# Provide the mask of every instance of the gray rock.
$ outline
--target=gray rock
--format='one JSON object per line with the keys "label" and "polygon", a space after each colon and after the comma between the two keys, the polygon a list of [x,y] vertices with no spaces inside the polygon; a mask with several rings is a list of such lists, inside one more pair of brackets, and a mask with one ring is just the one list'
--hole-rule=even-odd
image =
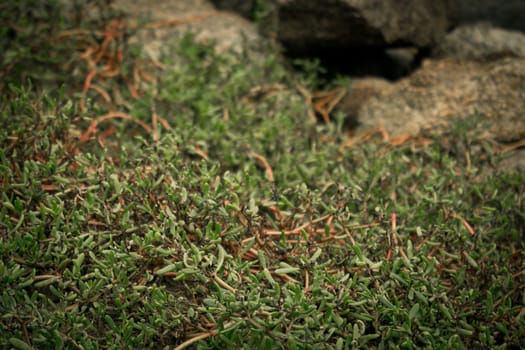
{"label": "gray rock", "polygon": [[374,96],[358,107],[357,118],[360,125],[356,131],[365,131],[382,125],[392,137],[408,134],[418,134],[424,129],[447,125],[452,120],[457,120],[477,113],[481,114],[483,122],[478,125],[478,136],[492,138],[502,142],[511,142],[525,138],[525,59],[508,57],[500,60],[488,62],[472,62],[449,59],[429,60],[425,61],[420,69],[407,78],[390,85],[380,91],[376,91]]}
{"label": "gray rock", "polygon": [[309,53],[324,49],[335,48],[345,49],[355,47],[389,47],[404,46],[427,47],[437,42],[444,36],[446,31],[456,21],[458,14],[458,8],[455,0],[275,0],[275,9],[277,38],[291,51],[297,53]]}
{"label": "gray rock", "polygon": [[505,56],[525,57],[525,34],[517,31],[512,31],[494,27],[490,23],[480,22],[475,23],[463,24],[456,28],[445,37],[433,50],[433,57],[452,57],[461,59],[480,60],[489,60]]}
{"label": "gray rock", "polygon": [[156,26],[140,30],[137,34],[136,40],[142,43],[145,54],[149,57],[157,59],[163,55],[169,54],[170,44],[174,39],[186,32],[193,32],[198,42],[214,42],[218,52],[232,51],[239,52],[250,48],[247,46],[258,47],[264,45],[264,40],[253,23],[234,13],[217,10],[209,0],[178,1],[170,0],[158,0],[153,3],[147,0],[115,0],[112,6],[125,12],[129,17],[142,21],[147,20]]}
{"label": "gray rock", "polygon": [[514,30],[525,31],[525,0],[461,0],[458,2],[460,9],[460,19],[462,23],[485,21],[489,22],[495,26],[507,29]]}

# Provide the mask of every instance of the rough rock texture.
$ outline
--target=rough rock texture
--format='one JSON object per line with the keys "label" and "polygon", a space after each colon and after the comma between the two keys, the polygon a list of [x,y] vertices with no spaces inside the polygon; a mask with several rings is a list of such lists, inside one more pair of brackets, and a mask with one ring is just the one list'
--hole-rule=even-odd
{"label": "rough rock texture", "polygon": [[465,24],[461,25],[445,36],[442,41],[437,44],[433,51],[433,57],[452,57],[473,60],[482,60],[493,59],[501,56],[512,55],[519,57],[525,57],[525,35],[520,32],[506,30],[495,27],[487,22],[478,22],[471,24]]}
{"label": "rough rock texture", "polygon": [[241,15],[246,18],[251,19],[254,11],[257,5],[257,0],[211,0],[215,7],[221,10],[225,10],[235,12]]}
{"label": "rough rock texture", "polygon": [[238,52],[247,47],[247,43],[253,46],[262,45],[264,39],[259,34],[256,27],[253,23],[234,13],[219,11],[207,0],[157,0],[153,2],[146,0],[116,0],[112,6],[125,12],[129,17],[141,20],[145,18],[150,22],[160,24],[165,23],[154,28],[140,30],[139,35],[139,40],[144,43],[144,50],[148,56],[158,59],[163,54],[168,54],[170,40],[188,31],[194,32],[197,40],[203,42],[216,42],[216,47],[219,52],[231,50]]}
{"label": "rough rock texture", "polygon": [[471,22],[486,21],[491,23],[495,26],[507,29],[525,31],[525,0],[459,0],[458,3],[460,7],[460,18],[461,22]]}
{"label": "rough rock texture", "polygon": [[452,60],[426,60],[422,68],[408,78],[375,92],[375,96],[364,102],[359,108],[357,115],[360,125],[359,130],[365,130],[381,125],[394,137],[406,134],[417,134],[423,129],[446,124],[452,119],[466,117],[476,112],[481,113],[487,121],[478,127],[484,136],[494,138],[507,143],[525,138],[525,58],[508,58],[485,63]]}
{"label": "rough rock texture", "polygon": [[277,19],[277,37],[289,50],[300,53],[310,52],[325,48],[374,47],[406,46],[427,47],[439,41],[458,16],[456,0],[275,0],[275,15]]}
{"label": "rough rock texture", "polygon": [[386,95],[392,91],[394,84],[382,78],[370,77],[363,78],[358,78],[352,79],[350,87],[348,88],[348,92],[344,97],[341,102],[336,108],[337,111],[343,112],[348,120],[349,125],[359,126],[362,122],[358,120],[359,112],[362,106],[366,104],[370,100],[375,97],[379,97],[383,95]]}
{"label": "rough rock texture", "polygon": [[[436,48],[434,58],[424,61],[422,66],[408,77],[395,83],[378,85],[375,78],[367,78],[359,80],[356,85],[351,87],[349,99],[353,99],[351,103],[342,104],[343,111],[360,124],[357,130],[366,130],[382,124],[392,136],[407,134],[417,134],[421,129],[447,123],[452,119],[465,117],[479,111],[486,119],[482,131],[485,135],[509,142],[525,138],[525,34],[493,27],[485,23],[461,25],[446,36]],[[362,85],[374,87],[367,90],[366,99],[360,91]],[[350,109],[345,109],[345,105],[351,105]]]}
{"label": "rough rock texture", "polygon": [[[524,149],[520,150],[517,150],[508,154],[498,165],[499,166],[495,169],[497,174],[498,173],[512,171],[525,171],[525,150]],[[492,176],[494,175],[494,172],[488,172],[487,175]]]}

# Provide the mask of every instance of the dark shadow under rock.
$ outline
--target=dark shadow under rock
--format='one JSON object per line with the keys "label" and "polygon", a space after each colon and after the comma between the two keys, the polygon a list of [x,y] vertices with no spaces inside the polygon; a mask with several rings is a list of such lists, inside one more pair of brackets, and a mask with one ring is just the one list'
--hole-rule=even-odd
{"label": "dark shadow under rock", "polygon": [[[314,53],[310,56],[304,56],[300,58],[318,58],[321,64],[326,71],[328,78],[332,78],[338,75],[344,75],[354,77],[365,77],[369,76],[380,77],[387,79],[391,81],[395,81],[408,75],[420,65],[420,50],[414,47],[390,49],[358,47],[349,49],[326,49],[320,52]],[[294,56],[289,57],[294,59]]]}

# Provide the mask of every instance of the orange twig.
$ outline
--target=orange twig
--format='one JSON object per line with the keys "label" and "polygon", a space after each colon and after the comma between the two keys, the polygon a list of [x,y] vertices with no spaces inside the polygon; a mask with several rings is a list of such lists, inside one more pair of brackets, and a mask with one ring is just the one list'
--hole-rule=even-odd
{"label": "orange twig", "polygon": [[[296,85],[296,89],[304,96],[306,101],[305,101],[308,106],[311,106],[312,104],[312,96],[307,89],[303,87],[300,85]],[[311,120],[311,121],[316,122],[317,120],[313,111],[310,107],[308,110],[308,114]]]}
{"label": "orange twig", "polygon": [[136,123],[146,130],[147,134],[152,132],[152,128],[142,121],[134,118],[129,115],[122,112],[112,112],[105,115],[99,117],[93,120],[90,124],[88,128],[80,137],[80,142],[83,143],[90,139],[96,133],[98,124],[102,123],[103,121],[118,118],[131,121]]}
{"label": "orange twig", "polygon": [[95,84],[91,84],[89,88],[94,90],[101,95],[104,100],[108,103],[111,103],[111,98],[109,94],[101,87]]}
{"label": "orange twig", "polygon": [[82,97],[80,101],[80,108],[82,111],[85,107],[85,97],[87,94],[87,92],[91,85],[91,82],[96,75],[97,74],[96,70],[93,69],[88,73],[84,82],[83,90],[82,93]]}
{"label": "orange twig", "polygon": [[[177,346],[174,350],[181,350],[185,349],[190,346],[194,343],[200,340],[202,340],[216,335],[220,332],[218,328],[217,329],[213,329],[208,332],[198,334],[195,336],[187,340],[181,344]],[[234,323],[235,322],[231,322],[224,324],[224,329],[231,327]]]}
{"label": "orange twig", "polygon": [[287,235],[291,235],[300,233],[300,231],[310,226],[311,224],[319,222],[329,218],[333,214],[328,214],[324,216],[311,221],[304,224],[294,229],[290,230],[279,231],[273,230],[263,229],[263,233],[266,235],[271,235],[269,236],[275,235],[279,235],[283,234]]}
{"label": "orange twig", "polygon": [[396,229],[396,213],[392,213],[391,217],[392,219],[392,231],[395,231]]}
{"label": "orange twig", "polygon": [[268,162],[263,156],[253,152],[249,154],[251,157],[256,159],[260,164],[261,165],[265,168],[267,177],[271,182],[274,182],[273,170],[272,169]]}
{"label": "orange twig", "polygon": [[475,232],[471,225],[463,218],[460,216],[456,214],[452,214],[452,218],[453,217],[457,219],[461,220],[461,221],[463,225],[467,230],[471,236],[474,236],[475,234]]}
{"label": "orange twig", "polygon": [[524,139],[508,145],[507,145],[500,150],[501,153],[509,152],[525,146],[525,139]]}
{"label": "orange twig", "polygon": [[308,270],[305,270],[305,285],[303,289],[304,294],[309,292],[308,288],[309,290],[309,275]]}

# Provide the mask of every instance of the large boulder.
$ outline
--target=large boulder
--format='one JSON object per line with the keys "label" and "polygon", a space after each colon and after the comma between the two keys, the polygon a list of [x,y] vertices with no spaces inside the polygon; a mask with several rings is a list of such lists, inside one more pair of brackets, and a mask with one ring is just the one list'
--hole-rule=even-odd
{"label": "large boulder", "polygon": [[[447,125],[451,120],[457,120],[477,113],[481,115],[482,121],[478,126],[480,136],[491,138],[503,142],[513,142],[525,139],[525,119],[523,114],[525,110],[525,59],[511,56],[487,62],[462,61],[455,59],[431,59],[424,62],[421,68],[409,77],[398,82],[381,85],[375,84],[361,104],[347,111],[353,113],[359,124],[357,131],[366,131],[382,125],[392,137],[409,134],[416,135],[424,129]],[[358,98],[357,90],[350,94],[349,99]]]}
{"label": "large boulder", "polygon": [[355,79],[346,98],[342,101],[341,108],[345,114],[359,124],[358,131],[365,131],[381,125],[393,136],[409,134],[417,134],[423,129],[437,125],[447,124],[450,120],[464,117],[477,113],[483,116],[483,134],[505,142],[509,142],[525,139],[525,119],[523,115],[525,108],[525,34],[494,27],[486,23],[462,24],[447,35],[434,49],[434,57],[423,62],[422,66],[409,76],[397,82],[388,82],[379,78],[371,78]]}
{"label": "large boulder", "polygon": [[507,55],[510,56],[525,57],[525,35],[521,32],[503,29],[494,26],[488,22],[475,22],[462,24],[446,35],[433,49],[432,57],[452,57],[460,59],[476,60],[479,61],[488,60]]}
{"label": "large boulder", "polygon": [[222,52],[230,51],[241,52],[250,47],[257,48],[264,45],[265,39],[259,34],[255,24],[234,13],[225,11],[217,11],[216,7],[208,0],[177,1],[171,0],[157,0],[153,2],[146,0],[115,0],[112,5],[117,9],[126,13],[129,18],[136,18],[138,22],[147,20],[149,25],[139,31],[137,39],[143,43],[143,49],[146,55],[155,59],[168,54],[170,49],[170,42],[187,32],[192,32],[195,36],[196,40],[203,43],[213,42],[217,51]]}
{"label": "large boulder", "polygon": [[440,40],[454,23],[458,17],[458,11],[457,0],[273,0],[276,19],[276,36],[290,52],[301,54],[310,53],[326,49],[346,49],[360,47],[389,47],[404,46],[427,47],[431,46]]}
{"label": "large boulder", "polygon": [[[267,0],[262,11],[266,17],[263,23],[263,31],[268,34],[272,34],[293,54],[299,55],[320,54],[324,50],[346,50],[354,48],[379,48],[403,46],[426,47],[431,46],[442,38],[448,29],[454,25],[459,17],[459,9],[458,0]],[[217,8],[237,12],[247,17],[253,17],[254,11],[260,8],[255,0],[211,0]]]}
{"label": "large boulder", "polygon": [[525,0],[462,0],[459,1],[460,15],[461,22],[469,23],[483,21],[488,22],[495,26],[506,29],[517,30],[525,32]]}

